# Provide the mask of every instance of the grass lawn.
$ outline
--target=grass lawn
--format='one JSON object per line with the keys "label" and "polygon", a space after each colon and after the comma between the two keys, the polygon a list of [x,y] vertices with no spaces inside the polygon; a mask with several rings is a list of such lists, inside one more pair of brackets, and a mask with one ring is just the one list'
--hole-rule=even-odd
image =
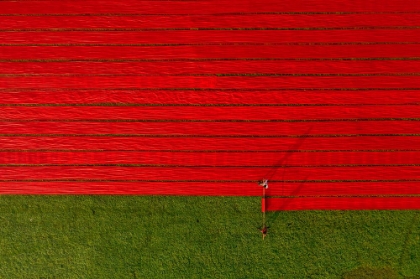
{"label": "grass lawn", "polygon": [[270,212],[268,216],[269,236],[263,241],[257,228],[261,225],[260,199],[247,197],[163,197],[129,196],[0,196],[0,278],[348,278],[420,278],[420,212],[408,211],[336,211]]}

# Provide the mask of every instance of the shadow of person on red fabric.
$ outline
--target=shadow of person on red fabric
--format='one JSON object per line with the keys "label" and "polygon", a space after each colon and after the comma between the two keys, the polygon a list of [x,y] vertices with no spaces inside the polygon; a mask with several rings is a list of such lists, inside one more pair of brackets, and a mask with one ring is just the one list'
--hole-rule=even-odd
{"label": "shadow of person on red fabric", "polygon": [[[289,206],[287,205],[291,202],[290,199],[285,199],[283,204],[281,208],[279,210],[272,212],[266,212],[268,213],[266,222],[266,226],[261,229],[260,227],[259,229],[263,235],[263,238],[265,238],[268,232],[268,230],[272,225],[276,223],[278,218],[279,218],[281,211],[282,211]],[[300,191],[305,185],[305,181],[307,180],[308,176],[307,176],[290,194],[291,197],[296,196],[297,196]],[[263,232],[263,231],[265,227],[265,232]],[[273,232],[276,233],[276,231]]]}
{"label": "shadow of person on red fabric", "polygon": [[303,145],[307,138],[306,136],[308,136],[313,127],[312,125],[302,136],[303,137],[297,138],[297,139],[296,143],[290,148],[288,150],[285,155],[276,162],[263,177],[263,178],[268,180],[268,181],[272,180],[275,175],[280,168],[283,168],[283,181],[284,179],[285,168],[284,166],[285,161],[296,152],[299,152],[299,148]]}

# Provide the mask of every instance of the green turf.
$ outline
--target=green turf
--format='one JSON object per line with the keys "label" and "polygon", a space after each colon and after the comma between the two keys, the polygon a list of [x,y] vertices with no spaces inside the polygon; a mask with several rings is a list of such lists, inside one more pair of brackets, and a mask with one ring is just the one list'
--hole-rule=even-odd
{"label": "green turf", "polygon": [[269,235],[264,242],[257,228],[261,225],[260,198],[206,197],[137,197],[115,196],[0,196],[0,278],[347,278],[420,278],[420,212],[408,211],[335,211],[277,212],[268,214]]}

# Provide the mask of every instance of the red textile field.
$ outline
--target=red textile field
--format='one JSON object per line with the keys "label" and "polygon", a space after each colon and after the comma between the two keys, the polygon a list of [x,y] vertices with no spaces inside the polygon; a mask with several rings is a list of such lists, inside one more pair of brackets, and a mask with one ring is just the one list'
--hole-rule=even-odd
{"label": "red textile field", "polygon": [[420,2],[407,4],[399,0],[367,1],[300,0],[288,1],[213,0],[145,1],[18,0],[0,2],[0,194],[105,194],[261,196],[257,181],[263,178],[269,179],[267,210],[348,209],[420,209]]}

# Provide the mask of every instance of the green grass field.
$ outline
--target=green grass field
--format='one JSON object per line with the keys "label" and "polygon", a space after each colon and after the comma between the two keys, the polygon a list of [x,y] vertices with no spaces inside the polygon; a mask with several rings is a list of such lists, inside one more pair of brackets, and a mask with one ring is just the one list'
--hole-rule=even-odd
{"label": "green grass field", "polygon": [[261,224],[260,199],[247,197],[170,197],[102,196],[0,196],[0,278],[420,278],[420,212],[406,211],[337,211],[273,212],[268,213],[269,236],[263,241],[258,228]]}

